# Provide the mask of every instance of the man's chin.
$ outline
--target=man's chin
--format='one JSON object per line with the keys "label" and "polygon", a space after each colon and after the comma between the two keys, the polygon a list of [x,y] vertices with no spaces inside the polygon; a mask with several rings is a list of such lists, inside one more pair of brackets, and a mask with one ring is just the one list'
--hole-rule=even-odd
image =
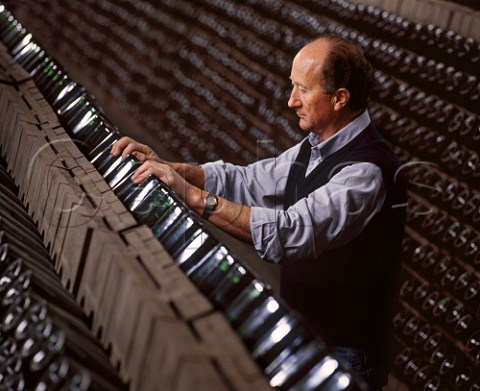
{"label": "man's chin", "polygon": [[310,132],[310,126],[306,123],[305,122],[302,118],[300,118],[299,123],[299,128],[303,130],[305,132]]}

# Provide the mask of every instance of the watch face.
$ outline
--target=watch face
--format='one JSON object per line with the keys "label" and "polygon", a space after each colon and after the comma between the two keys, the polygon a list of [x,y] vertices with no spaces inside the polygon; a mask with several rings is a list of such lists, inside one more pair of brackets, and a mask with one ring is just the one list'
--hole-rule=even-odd
{"label": "watch face", "polygon": [[205,206],[209,206],[207,207],[212,208],[216,206],[218,202],[216,197],[212,195],[208,195],[205,200]]}
{"label": "watch face", "polygon": [[218,204],[218,200],[216,196],[211,194],[208,194],[205,198],[203,202],[204,206],[202,217],[206,219],[210,216],[217,206]]}

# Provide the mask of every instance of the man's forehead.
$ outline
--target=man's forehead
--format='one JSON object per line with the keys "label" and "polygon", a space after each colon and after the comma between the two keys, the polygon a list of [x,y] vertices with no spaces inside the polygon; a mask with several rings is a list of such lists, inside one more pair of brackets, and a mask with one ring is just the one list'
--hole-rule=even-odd
{"label": "man's forehead", "polygon": [[330,46],[330,42],[328,39],[324,38],[320,38],[318,39],[310,42],[301,49],[298,53],[298,54],[303,53],[309,56],[317,58],[322,57],[328,53]]}
{"label": "man's forehead", "polygon": [[318,57],[313,57],[307,53],[298,54],[293,61],[290,78],[293,82],[300,81],[296,79],[303,79],[311,77],[313,75],[318,75],[319,68],[323,62],[323,59]]}

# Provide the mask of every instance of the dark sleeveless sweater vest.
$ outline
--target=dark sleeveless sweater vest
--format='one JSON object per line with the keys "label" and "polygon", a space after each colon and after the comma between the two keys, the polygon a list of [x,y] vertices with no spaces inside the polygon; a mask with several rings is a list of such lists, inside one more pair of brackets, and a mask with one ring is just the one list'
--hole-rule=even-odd
{"label": "dark sleeveless sweater vest", "polygon": [[367,226],[358,236],[342,247],[326,251],[316,258],[294,260],[283,263],[280,286],[282,296],[290,306],[302,314],[327,342],[335,346],[375,347],[383,343],[389,334],[390,317],[394,306],[399,265],[399,257],[403,233],[405,209],[405,193],[404,186],[395,175],[399,167],[398,160],[386,141],[371,125],[370,126],[345,146],[324,160],[305,178],[305,173],[309,160],[311,146],[307,139],[303,142],[297,159],[290,169],[286,190],[284,208],[286,209],[297,201],[327,183],[331,177],[343,167],[354,162],[371,162],[380,167],[386,187],[386,199],[382,210],[374,216]]}

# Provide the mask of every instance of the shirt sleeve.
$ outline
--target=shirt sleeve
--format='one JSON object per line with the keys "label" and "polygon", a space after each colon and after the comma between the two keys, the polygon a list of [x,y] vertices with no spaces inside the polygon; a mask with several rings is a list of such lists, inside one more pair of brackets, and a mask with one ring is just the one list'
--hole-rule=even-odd
{"label": "shirt sleeve", "polygon": [[205,175],[205,190],[239,204],[250,206],[254,206],[277,209],[283,204],[283,197],[290,167],[298,154],[299,148],[298,144],[276,157],[264,159],[246,166],[240,166],[225,162],[221,160],[214,162],[207,163],[202,165]]}
{"label": "shirt sleeve", "polygon": [[318,256],[327,249],[334,249],[347,243],[359,235],[375,214],[381,210],[385,199],[386,193],[380,168],[374,164],[361,162],[349,165],[333,176],[327,184],[319,188],[287,209],[253,207],[251,213],[251,226],[253,242],[260,257],[268,261],[278,263],[285,259],[293,259],[308,256]]}

